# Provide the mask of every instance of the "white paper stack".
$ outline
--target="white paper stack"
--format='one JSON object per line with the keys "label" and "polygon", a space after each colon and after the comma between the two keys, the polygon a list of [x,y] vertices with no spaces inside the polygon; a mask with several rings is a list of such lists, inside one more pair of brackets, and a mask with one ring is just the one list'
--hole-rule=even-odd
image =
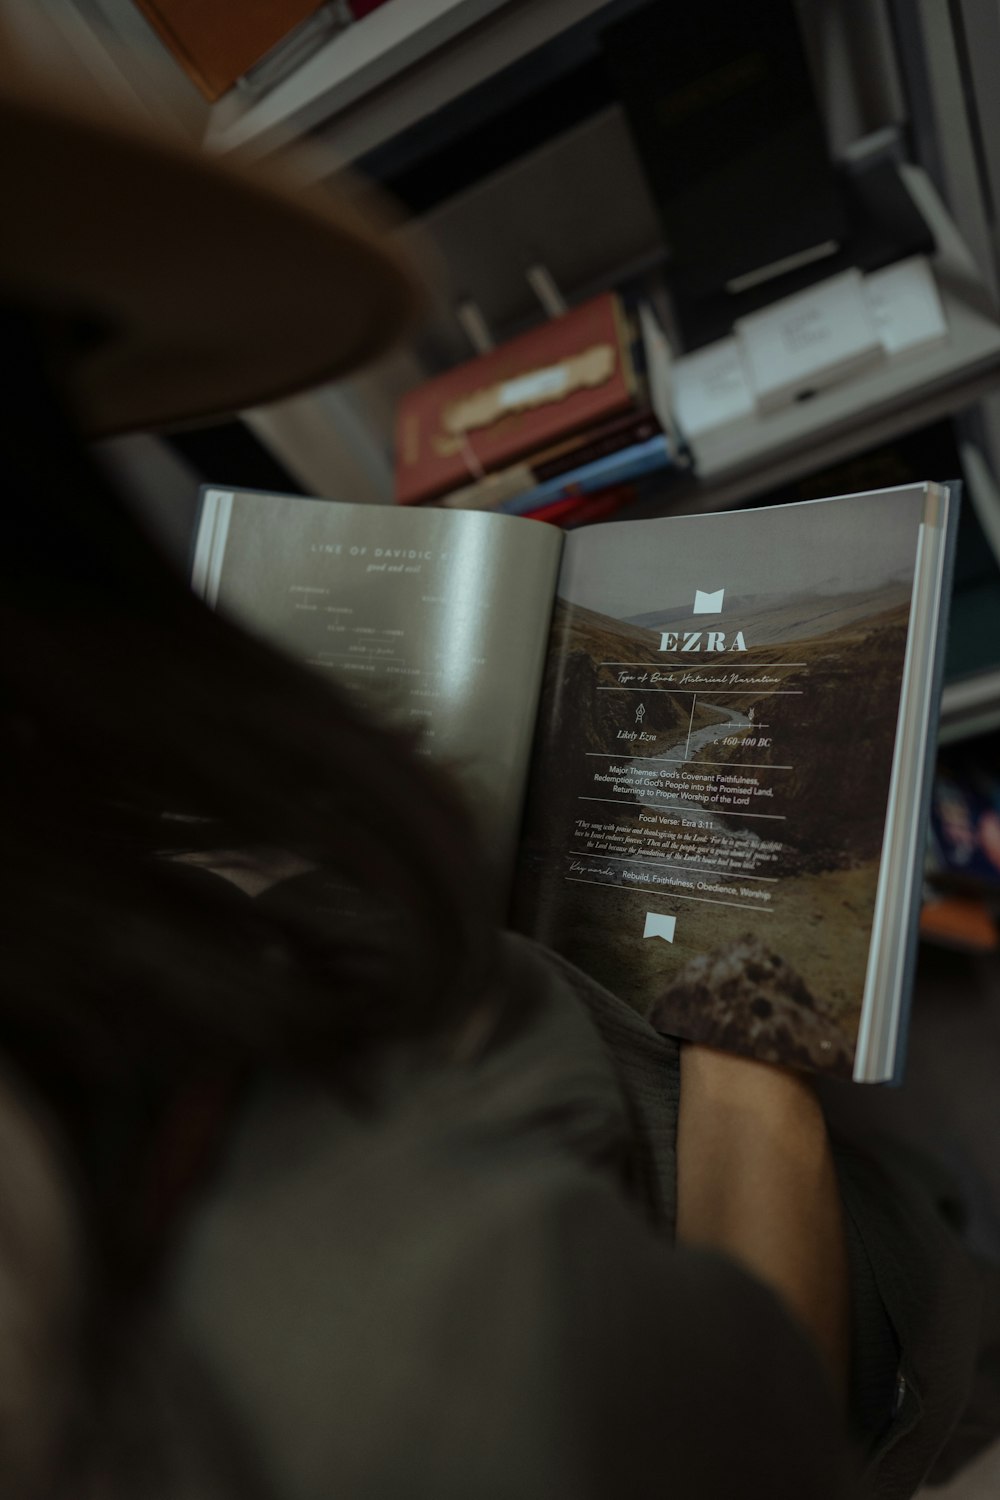
{"label": "white paper stack", "polygon": [[673,354],[669,342],[649,304],[643,301],[639,306],[639,324],[644,346],[650,404],[664,431],[676,442],[678,438],[674,366]]}
{"label": "white paper stack", "polygon": [[932,270],[925,256],[914,256],[868,275],[864,282],[865,293],[874,323],[886,354],[891,357],[926,349],[944,342],[948,334],[947,323]]}
{"label": "white paper stack", "polygon": [[925,256],[914,256],[866,276],[853,268],[736,321],[733,335],[673,361],[673,398],[677,421],[692,450],[696,468],[710,471],[717,462],[729,465],[738,461],[740,446],[752,434],[757,445],[771,417],[800,399],[906,357],[930,351],[948,339],[948,324],[931,265]]}
{"label": "white paper stack", "polygon": [[739,342],[735,337],[728,337],[675,360],[673,368],[673,389],[676,417],[682,432],[693,448],[697,462],[706,441],[712,433],[752,417],[755,411],[754,397],[748,379]]}
{"label": "white paper stack", "polygon": [[758,410],[768,411],[800,399],[828,385],[849,378],[886,358],[884,349],[865,295],[863,276],[854,268],[737,321],[733,328],[740,341]]}

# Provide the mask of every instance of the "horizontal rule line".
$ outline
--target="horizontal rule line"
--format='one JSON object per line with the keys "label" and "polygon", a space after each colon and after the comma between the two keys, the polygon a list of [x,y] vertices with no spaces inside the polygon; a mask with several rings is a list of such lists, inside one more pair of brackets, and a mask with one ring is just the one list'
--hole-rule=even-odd
{"label": "horizontal rule line", "polygon": [[[693,693],[703,696],[703,688],[650,688],[642,686],[632,687],[621,685],[598,685],[597,691],[614,691],[650,693],[667,693],[674,694]],[[784,695],[803,695],[804,690],[768,690],[764,692],[755,692],[753,697]],[[747,687],[730,691],[716,692],[713,683],[707,685],[712,688],[714,696],[746,696],[749,690]]]}
{"label": "horizontal rule line", "polygon": [[732,769],[739,767],[750,769],[789,770],[794,769],[793,765],[769,765],[764,763],[724,762],[652,756],[633,757],[627,752],[584,752],[588,756],[598,758],[607,758],[629,760],[639,759],[655,763],[708,765],[728,767]]}
{"label": "horizontal rule line", "polygon": [[640,882],[629,883],[627,885],[609,881],[588,881],[579,877],[565,876],[567,883],[584,883],[609,888],[640,891],[645,889],[657,891],[674,899],[693,901],[703,904],[712,904],[752,911],[773,914],[771,910],[765,905],[758,906],[728,901],[722,901],[704,897],[687,896],[672,890],[667,890],[663,885],[644,885]]}
{"label": "horizontal rule line", "polygon": [[[680,870],[690,873],[706,874],[719,878],[733,878],[736,872],[726,871],[717,872],[703,869],[699,867],[691,867],[660,860],[645,860],[637,859],[633,856],[618,856],[600,851],[586,850],[588,851],[572,851],[564,857],[573,857],[591,859],[606,859],[630,863]],[[738,872],[739,880],[754,880],[769,883],[777,883],[777,877],[762,877]]]}
{"label": "horizontal rule line", "polygon": [[[757,664],[745,662],[741,662],[741,668],[750,668],[754,670],[762,670],[766,668],[791,667],[807,667],[807,663],[773,663],[769,662]],[[662,660],[654,662],[625,662],[603,661],[598,665],[602,666],[628,666],[661,667],[670,665]]]}
{"label": "horizontal rule line", "polygon": [[698,812],[702,817],[724,816],[762,818],[772,820],[786,821],[785,815],[774,815],[737,812],[726,812],[720,809],[705,810],[699,807],[688,807],[676,804],[667,804],[650,801],[628,803],[621,800],[581,795],[580,800],[590,800],[615,805],[641,808],[647,806],[686,812]]}

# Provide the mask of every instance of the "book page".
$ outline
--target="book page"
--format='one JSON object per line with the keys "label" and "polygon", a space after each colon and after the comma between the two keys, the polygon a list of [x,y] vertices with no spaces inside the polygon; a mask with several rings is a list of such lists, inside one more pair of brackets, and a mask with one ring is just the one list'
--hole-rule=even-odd
{"label": "book page", "polygon": [[864,994],[925,488],[913,488],[749,511],[592,527],[567,537],[515,900],[517,924],[562,952],[669,1033],[788,1063],[850,1075]]}
{"label": "book page", "polygon": [[562,538],[556,527],[479,513],[358,505],[256,493],[209,490],[203,510],[194,570],[194,585],[211,604],[354,695],[375,715],[419,732],[419,748],[459,774],[501,868],[510,860],[519,823]]}

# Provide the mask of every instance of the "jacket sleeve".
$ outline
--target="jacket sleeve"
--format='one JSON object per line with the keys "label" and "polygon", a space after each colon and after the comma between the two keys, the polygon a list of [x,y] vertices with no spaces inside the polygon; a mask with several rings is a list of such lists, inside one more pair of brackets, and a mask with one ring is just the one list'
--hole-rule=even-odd
{"label": "jacket sleeve", "polygon": [[[876,1159],[843,1144],[836,1149],[848,1240],[854,1308],[854,1409],[868,1443],[861,1492],[881,1500],[906,1500],[930,1477],[942,1480],[980,1445],[969,1432],[969,1452],[957,1452],[964,1417],[973,1403],[983,1337],[984,1277],[944,1212],[935,1185],[913,1154],[884,1142]],[[1000,1409],[991,1415],[994,1434],[1000,1426]]]}
{"label": "jacket sleeve", "polygon": [[[426,1356],[424,1392],[393,1432],[408,1473],[407,1495],[438,1500],[636,1500],[661,1493],[683,1500],[832,1500],[849,1492],[853,1466],[844,1423],[812,1346],[769,1291],[720,1255],[666,1249],[600,1183],[584,1181],[526,1205],[507,1222],[490,1222],[449,1269],[434,1320],[422,1338]],[[402,1492],[400,1470],[368,1493],[380,1500]]]}
{"label": "jacket sleeve", "polygon": [[266,1137],[254,1155],[254,1170],[207,1206],[174,1281],[172,1331],[192,1352],[238,1446],[276,1500],[400,1500],[642,1500],[662,1494],[678,1500],[841,1500],[849,1459],[846,1430],[816,1353],[773,1295],[721,1256],[670,1248],[599,1173],[531,1141],[511,1142],[488,1170],[475,1140],[415,1157],[403,1133],[376,1155],[359,1132],[358,1146],[306,1157],[271,1145],[281,1170],[268,1171]]}

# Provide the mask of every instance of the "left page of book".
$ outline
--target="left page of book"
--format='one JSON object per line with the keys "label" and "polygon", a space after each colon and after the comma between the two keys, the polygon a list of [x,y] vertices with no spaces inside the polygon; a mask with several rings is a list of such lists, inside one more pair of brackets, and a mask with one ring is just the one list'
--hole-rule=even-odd
{"label": "left page of book", "polygon": [[360,698],[375,715],[420,732],[419,747],[459,775],[503,873],[509,869],[520,817],[562,541],[558,528],[491,514],[374,506],[211,488],[204,492],[193,566],[193,586],[209,604]]}

